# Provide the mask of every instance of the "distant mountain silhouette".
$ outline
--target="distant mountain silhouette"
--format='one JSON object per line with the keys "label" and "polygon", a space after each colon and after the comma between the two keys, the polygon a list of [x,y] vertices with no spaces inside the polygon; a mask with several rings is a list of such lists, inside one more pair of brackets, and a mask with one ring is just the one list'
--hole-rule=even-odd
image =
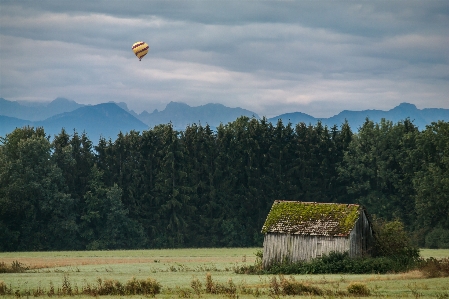
{"label": "distant mountain silhouette", "polygon": [[192,107],[184,103],[170,102],[163,111],[155,110],[152,114],[145,111],[137,116],[139,119],[150,127],[153,127],[160,124],[166,124],[171,122],[174,128],[180,130],[185,129],[187,125],[195,123],[205,126],[207,124],[213,128],[217,127],[221,123],[225,124],[233,121],[239,117],[242,116],[254,117],[259,118],[257,114],[251,111],[237,107],[238,108],[230,108],[220,104],[208,104],[196,107]]}
{"label": "distant mountain silhouette", "polygon": [[49,103],[34,103],[27,105],[17,102],[5,100],[4,98],[0,98],[0,115],[12,117],[26,120],[35,121],[44,120],[50,117],[61,113],[73,111],[79,108],[85,106],[74,101],[63,98],[57,98]]}
{"label": "distant mountain silhouette", "polygon": [[335,125],[339,126],[347,120],[353,131],[358,130],[363,124],[367,118],[376,123],[380,122],[382,117],[395,123],[402,121],[408,118],[421,130],[425,129],[425,126],[430,124],[439,120],[449,121],[449,109],[432,108],[428,108],[420,110],[415,105],[407,103],[402,103],[389,111],[375,110],[351,111],[345,110],[334,116],[329,118],[315,118],[309,115],[299,112],[282,114],[282,115],[268,119],[271,123],[276,123],[280,118],[285,125],[289,122],[296,124],[302,122],[314,125],[319,121],[324,125],[331,127]]}
{"label": "distant mountain silhouette", "polygon": [[[160,124],[167,124],[171,122],[174,128],[178,130],[184,130],[187,125],[196,123],[204,126],[208,124],[213,130],[221,124],[227,124],[242,116],[260,118],[257,114],[251,111],[240,108],[230,108],[220,104],[208,104],[196,107],[192,107],[184,103],[170,102],[163,111],[156,110],[151,113],[144,111],[138,114],[128,108],[125,102],[117,103],[112,102],[90,106],[85,106],[63,98],[58,98],[49,103],[35,103],[28,105],[13,102],[0,98],[0,137],[12,132],[16,127],[22,127],[27,125],[36,127],[42,126],[49,135],[59,134],[63,127],[70,135],[74,129],[79,133],[86,132],[91,140],[95,144],[101,136],[114,140],[120,131],[124,133],[131,130],[142,131]],[[449,109],[427,108],[418,110],[414,104],[403,103],[389,111],[375,110],[351,111],[345,110],[330,118],[317,118],[301,112],[288,113],[267,119],[275,125],[280,118],[285,125],[290,122],[295,125],[301,122],[314,125],[319,121],[331,128],[334,125],[340,126],[347,120],[353,131],[357,131],[363,124],[367,118],[377,123],[383,118],[395,123],[409,118],[421,130],[431,123],[440,120],[449,121]],[[45,119],[42,119],[43,115],[51,115]]]}
{"label": "distant mountain silhouette", "polygon": [[37,127],[44,127],[46,134],[52,136],[59,134],[63,127],[71,135],[75,129],[78,133],[86,132],[92,142],[96,144],[101,136],[115,140],[120,131],[124,133],[132,130],[141,131],[148,129],[148,126],[143,123],[128,112],[119,107],[113,103],[105,103],[97,105],[81,107],[71,112],[67,112],[53,116],[45,120],[35,122],[4,116],[0,116],[0,136],[4,136],[8,133],[12,132],[16,127],[30,126]]}
{"label": "distant mountain silhouette", "polygon": [[292,113],[288,113],[284,114],[271,118],[268,119],[271,123],[276,124],[279,119],[285,124],[283,125],[289,124],[287,123],[297,124],[302,122],[308,124],[315,124],[318,120],[317,118],[301,112],[294,112]]}

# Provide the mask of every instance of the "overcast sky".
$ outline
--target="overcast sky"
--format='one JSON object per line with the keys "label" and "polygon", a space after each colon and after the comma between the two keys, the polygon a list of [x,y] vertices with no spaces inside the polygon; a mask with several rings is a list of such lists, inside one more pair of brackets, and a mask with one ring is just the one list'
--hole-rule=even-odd
{"label": "overcast sky", "polygon": [[[0,96],[8,100],[50,101],[58,97],[64,97],[86,105],[111,101],[124,102],[135,112],[161,110],[171,101],[184,102],[193,107],[209,103],[220,103],[230,107],[241,107],[269,117],[288,112],[300,111],[316,117],[330,117],[343,110],[390,109],[403,102],[413,103],[419,108],[449,108],[449,1],[218,1],[59,1],[0,1]],[[151,52],[139,62],[131,50],[132,43],[143,40],[149,44]]]}

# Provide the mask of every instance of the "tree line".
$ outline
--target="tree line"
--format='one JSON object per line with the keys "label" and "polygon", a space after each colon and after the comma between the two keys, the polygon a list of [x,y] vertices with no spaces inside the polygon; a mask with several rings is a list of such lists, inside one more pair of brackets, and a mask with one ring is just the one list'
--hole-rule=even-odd
{"label": "tree line", "polygon": [[264,238],[260,231],[273,201],[279,199],[321,202],[356,203],[363,204],[371,215],[387,220],[400,220],[413,236],[417,246],[449,247],[449,123],[440,121],[431,124],[421,131],[408,119],[394,124],[386,119],[377,124],[368,119],[355,133],[347,123],[329,128],[319,122],[314,125],[283,123],[272,124],[265,119],[241,117],[233,122],[221,125],[214,130],[207,125],[193,124],[180,131],[174,130],[171,124],[160,125],[142,132],[120,133],[115,140],[101,138],[95,146],[84,133],[61,131],[57,136],[47,136],[43,128],[20,127],[0,140],[0,251],[109,249],[261,246]]}

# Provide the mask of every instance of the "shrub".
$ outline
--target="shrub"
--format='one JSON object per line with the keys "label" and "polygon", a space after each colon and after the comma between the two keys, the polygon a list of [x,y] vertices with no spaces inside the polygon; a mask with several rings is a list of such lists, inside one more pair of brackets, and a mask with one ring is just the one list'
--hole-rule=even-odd
{"label": "shrub", "polygon": [[198,278],[193,278],[193,280],[191,282],[191,286],[197,296],[200,297],[201,294],[202,284],[199,280]]}
{"label": "shrub", "polygon": [[352,282],[354,283],[350,283],[347,288],[348,293],[352,295],[364,296],[368,296],[370,295],[370,291],[366,285],[366,284],[358,282]]}
{"label": "shrub", "polygon": [[73,292],[69,278],[67,274],[66,273],[63,277],[62,287],[61,288],[59,292],[60,294],[65,295],[73,295]]}
{"label": "shrub", "polygon": [[272,296],[279,296],[281,293],[281,286],[276,277],[277,276],[273,276],[271,280],[270,279],[270,284],[269,291]]}
{"label": "shrub", "polygon": [[135,278],[130,279],[125,285],[125,291],[127,295],[136,295],[138,294],[154,296],[159,293],[160,293],[161,285],[155,280],[151,278],[147,278],[146,280],[138,280]]}
{"label": "shrub", "polygon": [[398,259],[385,257],[376,257],[350,258],[348,253],[331,252],[331,253],[307,262],[303,262],[293,263],[287,262],[276,264],[264,271],[271,274],[326,274],[349,273],[355,274],[376,273],[399,272],[409,270],[412,266]]}
{"label": "shrub", "polygon": [[448,277],[449,275],[449,258],[445,258],[440,260],[438,260],[434,258],[429,258],[427,259],[422,261],[419,267],[419,270],[423,273],[425,277],[429,278],[444,277]]}
{"label": "shrub", "polygon": [[283,275],[279,275],[279,282],[276,276],[273,276],[270,282],[269,291],[271,296],[288,295],[322,295],[325,293],[320,288],[308,285],[301,282],[297,282],[293,276],[288,279],[286,279]]}
{"label": "shrub", "polygon": [[98,281],[97,279],[98,287],[94,292],[94,295],[124,295],[125,293],[125,287],[123,284],[116,280],[106,280],[103,282],[99,277]]}
{"label": "shrub", "polygon": [[280,281],[281,279],[280,283],[282,290],[282,294],[285,295],[322,295],[323,291],[317,287],[312,286],[305,284],[301,282],[298,282],[292,277],[288,280],[281,276]]}
{"label": "shrub", "polygon": [[419,249],[413,245],[410,236],[405,230],[403,223],[398,220],[390,221],[386,221],[379,219],[375,219],[373,222],[373,227],[375,234],[374,256],[387,257],[398,260],[402,263],[411,264],[419,260]]}
{"label": "shrub", "polygon": [[260,269],[254,266],[243,266],[234,270],[239,274],[282,274],[286,275],[295,274],[326,274],[349,273],[355,274],[378,273],[382,273],[401,272],[416,268],[419,260],[415,261],[414,258],[411,262],[407,257],[401,259],[401,256],[389,257],[372,257],[350,258],[348,253],[332,252],[327,255],[308,261],[302,261],[293,263],[285,259],[282,263],[273,264],[269,269]]}
{"label": "shrub", "polygon": [[214,283],[212,279],[211,274],[208,272],[206,275],[206,293],[213,293],[215,290]]}

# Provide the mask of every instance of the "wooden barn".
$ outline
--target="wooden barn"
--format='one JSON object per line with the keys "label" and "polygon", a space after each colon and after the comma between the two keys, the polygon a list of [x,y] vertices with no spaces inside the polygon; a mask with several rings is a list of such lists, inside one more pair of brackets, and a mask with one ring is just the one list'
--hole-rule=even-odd
{"label": "wooden barn", "polygon": [[275,201],[262,228],[264,235],[263,266],[266,267],[276,262],[280,262],[286,259],[293,262],[315,258],[334,251],[339,252],[348,252],[351,258],[369,254],[373,241],[373,232],[371,224],[365,209],[361,205],[351,204],[323,203],[291,201]]}

